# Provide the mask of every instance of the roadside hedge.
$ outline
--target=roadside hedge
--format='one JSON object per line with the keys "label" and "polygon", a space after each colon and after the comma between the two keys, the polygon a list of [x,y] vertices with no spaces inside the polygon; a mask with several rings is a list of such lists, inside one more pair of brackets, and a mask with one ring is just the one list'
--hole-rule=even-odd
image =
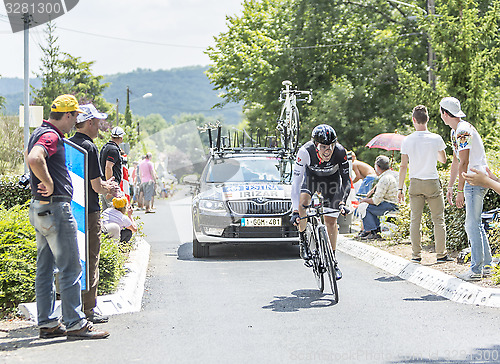
{"label": "roadside hedge", "polygon": [[18,305],[23,302],[30,302],[34,301],[35,295],[34,286],[36,270],[36,258],[37,252],[35,231],[29,221],[27,204],[12,207],[11,209],[6,209],[0,206],[0,304],[1,316],[15,310]]}
{"label": "roadside hedge", "polygon": [[[36,243],[36,233],[29,221],[28,210],[30,206],[26,204],[13,206],[9,210],[0,204],[0,318],[4,317],[15,312],[19,303],[35,301],[35,283],[37,250]],[[125,271],[123,265],[130,250],[130,244],[122,248],[109,239],[102,238],[99,268],[100,272],[100,283],[98,288],[99,294],[113,293]]]}
{"label": "roadside hedge", "polygon": [[17,205],[22,205],[31,199],[31,191],[29,188],[25,188],[19,185],[20,176],[10,176],[2,175],[0,178],[0,203],[7,209]]}

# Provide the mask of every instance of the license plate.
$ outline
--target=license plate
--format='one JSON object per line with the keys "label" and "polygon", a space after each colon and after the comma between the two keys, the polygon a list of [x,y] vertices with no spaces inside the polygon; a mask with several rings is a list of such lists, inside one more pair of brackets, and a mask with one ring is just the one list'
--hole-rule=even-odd
{"label": "license plate", "polygon": [[241,221],[241,226],[246,227],[266,227],[281,226],[281,218],[242,218]]}

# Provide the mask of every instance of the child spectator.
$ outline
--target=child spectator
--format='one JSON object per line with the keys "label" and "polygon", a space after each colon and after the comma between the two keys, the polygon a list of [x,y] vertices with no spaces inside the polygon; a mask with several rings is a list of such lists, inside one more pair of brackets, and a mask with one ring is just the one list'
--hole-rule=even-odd
{"label": "child spectator", "polygon": [[128,203],[127,198],[124,196],[119,198],[116,197],[112,199],[113,206],[103,211],[101,216],[102,218],[102,232],[113,239],[122,242],[128,242],[131,238],[133,233],[137,231],[137,227],[132,217],[132,208]]}

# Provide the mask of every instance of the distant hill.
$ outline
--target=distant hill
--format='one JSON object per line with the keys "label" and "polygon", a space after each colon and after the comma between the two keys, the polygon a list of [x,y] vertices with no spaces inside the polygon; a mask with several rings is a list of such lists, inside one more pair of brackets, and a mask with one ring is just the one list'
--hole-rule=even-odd
{"label": "distant hill", "polygon": [[[153,71],[142,69],[138,69],[132,72],[104,76],[104,82],[112,83],[103,93],[106,100],[111,103],[116,103],[116,99],[119,98],[119,111],[124,114],[126,102],[126,90],[128,85],[131,91],[130,100],[131,109],[134,114],[144,116],[154,113],[161,114],[168,122],[172,122],[174,115],[184,113],[201,113],[207,116],[222,119],[227,124],[237,124],[242,120],[241,106],[237,104],[228,104],[222,109],[211,109],[213,105],[221,101],[217,91],[212,90],[212,86],[204,73],[207,67],[197,66],[166,70]],[[6,114],[17,114],[19,105],[23,99],[23,80],[18,78],[0,78],[0,94],[6,98]],[[40,87],[41,83],[39,79],[33,79],[30,83],[36,87]],[[153,93],[151,98],[141,98],[145,93]]]}

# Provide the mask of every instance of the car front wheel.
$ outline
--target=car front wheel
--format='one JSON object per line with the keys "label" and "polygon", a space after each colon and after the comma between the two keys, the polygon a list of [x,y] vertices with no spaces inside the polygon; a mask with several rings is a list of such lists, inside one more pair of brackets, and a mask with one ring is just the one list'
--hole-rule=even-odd
{"label": "car front wheel", "polygon": [[209,255],[209,246],[208,244],[204,245],[201,244],[197,239],[193,230],[193,256],[196,258],[201,258],[208,257]]}

